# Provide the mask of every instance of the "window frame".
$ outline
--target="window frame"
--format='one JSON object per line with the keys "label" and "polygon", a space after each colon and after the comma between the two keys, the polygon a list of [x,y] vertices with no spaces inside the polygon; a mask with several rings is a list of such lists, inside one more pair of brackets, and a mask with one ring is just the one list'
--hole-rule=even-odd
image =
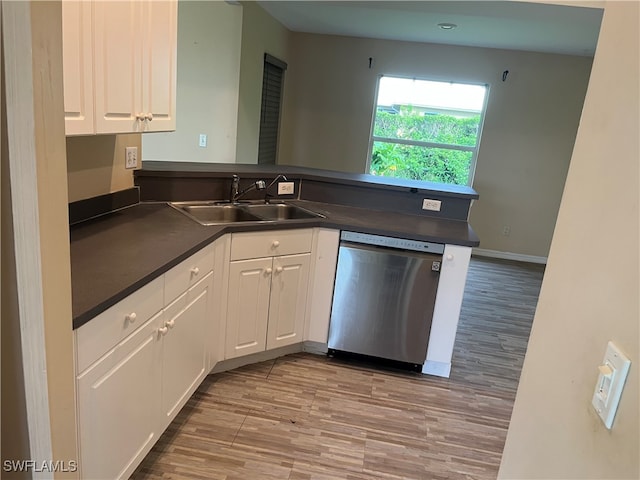
{"label": "window frame", "polygon": [[[258,149],[257,164],[277,164],[279,149],[280,126],[282,113],[282,107],[284,94],[285,74],[288,66],[287,63],[265,52],[263,60],[263,73],[261,97],[261,107],[259,120],[258,141]],[[275,78],[274,73],[277,71],[279,78],[277,93],[273,87]],[[272,101],[274,97],[278,97],[276,101]],[[272,127],[275,123],[275,129]]]}
{"label": "window frame", "polygon": [[[477,163],[477,158],[481,140],[490,90],[490,85],[486,83],[476,82],[466,82],[411,76],[384,74],[378,74],[376,82],[376,86],[374,94],[369,142],[366,163],[366,174],[371,174],[371,164],[372,160],[373,146],[376,141],[428,148],[438,148],[471,152],[472,154],[469,170],[469,174],[467,186],[472,186],[474,181]],[[378,110],[378,99],[380,86],[380,82],[383,77],[435,82],[442,83],[450,83],[467,85],[482,86],[486,89],[479,121],[478,132],[475,146],[469,146],[445,144],[434,142],[378,137],[374,136],[376,118]],[[447,185],[448,184],[437,182],[439,184]]]}

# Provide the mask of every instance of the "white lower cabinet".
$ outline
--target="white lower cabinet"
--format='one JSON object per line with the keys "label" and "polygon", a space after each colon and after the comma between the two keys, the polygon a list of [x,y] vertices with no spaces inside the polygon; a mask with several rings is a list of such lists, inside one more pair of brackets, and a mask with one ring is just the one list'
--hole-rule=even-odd
{"label": "white lower cabinet", "polygon": [[[281,231],[233,234],[231,244],[231,261],[229,266],[225,348],[225,359],[230,359],[303,341],[304,326],[312,240],[312,230]],[[271,252],[285,254],[259,258],[248,258],[254,252]]]}
{"label": "white lower cabinet", "polygon": [[208,373],[208,335],[213,319],[211,302],[213,286],[213,246],[208,246],[76,330],[76,368],[79,373],[76,378],[81,479],[113,479],[128,478]]}
{"label": "white lower cabinet", "polygon": [[264,351],[266,347],[267,322],[269,315],[269,304],[272,270],[272,257],[231,262],[229,269],[229,294],[226,321],[227,321],[225,358],[227,359]]}
{"label": "white lower cabinet", "polygon": [[165,323],[160,332],[162,339],[162,369],[161,396],[162,418],[161,427],[163,431],[184,405],[206,375],[207,356],[206,325],[210,308],[213,274],[210,274],[165,309]]}
{"label": "white lower cabinet", "polygon": [[82,478],[93,479],[107,479],[126,478],[149,451],[162,432],[157,421],[160,397],[157,393],[159,384],[160,345],[158,330],[162,326],[163,313],[159,312],[126,340],[116,346],[77,378],[77,388],[79,415],[79,432]]}
{"label": "white lower cabinet", "polygon": [[302,342],[305,316],[305,309],[307,301],[307,286],[309,275],[310,254],[301,254],[274,258],[269,309],[269,316],[267,330],[266,348],[271,349]]}
{"label": "white lower cabinet", "polygon": [[312,252],[319,239],[312,229],[289,230],[232,234],[222,237],[130,295],[75,331],[79,440],[80,446],[80,479],[113,479],[128,478],[213,367],[220,360],[229,359],[303,342],[311,317],[307,304],[313,305],[313,289],[328,290],[332,281],[316,264],[320,262],[335,264],[335,249],[319,249],[325,257],[312,257]]}

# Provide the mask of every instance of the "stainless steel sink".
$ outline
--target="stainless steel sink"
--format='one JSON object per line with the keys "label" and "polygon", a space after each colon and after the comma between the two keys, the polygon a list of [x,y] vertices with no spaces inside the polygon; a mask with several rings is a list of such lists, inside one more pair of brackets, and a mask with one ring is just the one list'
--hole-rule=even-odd
{"label": "stainless steel sink", "polygon": [[294,205],[288,204],[259,204],[257,205],[249,205],[246,207],[248,211],[265,219],[277,221],[284,220],[299,219],[320,218],[324,216]]}
{"label": "stainless steel sink", "polygon": [[305,219],[321,218],[324,216],[300,207],[288,204],[221,204],[209,201],[203,202],[196,201],[188,202],[170,202],[169,205],[202,225],[217,225],[242,222],[262,222]]}
{"label": "stainless steel sink", "polygon": [[254,221],[261,221],[264,220],[235,205],[220,205],[210,202],[171,202],[170,205],[194,220],[203,225],[216,225],[241,222]]}

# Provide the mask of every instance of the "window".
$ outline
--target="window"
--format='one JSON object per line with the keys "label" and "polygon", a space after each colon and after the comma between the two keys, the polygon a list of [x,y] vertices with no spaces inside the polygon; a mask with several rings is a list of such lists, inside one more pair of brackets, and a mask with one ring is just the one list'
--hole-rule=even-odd
{"label": "window", "polygon": [[377,101],[371,137],[369,173],[376,175],[428,181],[448,184],[471,185],[482,125],[487,86],[382,76],[379,81]]}
{"label": "window", "polygon": [[263,79],[261,111],[259,136],[258,159],[258,164],[275,164],[277,156],[278,136],[284,73],[287,67],[286,63],[270,55],[265,53]]}

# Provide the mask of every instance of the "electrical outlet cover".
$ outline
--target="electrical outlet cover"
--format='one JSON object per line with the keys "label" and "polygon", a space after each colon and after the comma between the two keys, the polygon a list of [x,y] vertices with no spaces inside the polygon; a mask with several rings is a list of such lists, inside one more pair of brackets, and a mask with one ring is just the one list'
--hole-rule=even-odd
{"label": "electrical outlet cover", "polygon": [[137,168],[138,162],[137,155],[138,151],[137,147],[126,147],[125,152],[125,169],[132,169]]}
{"label": "electrical outlet cover", "polygon": [[427,199],[423,199],[423,203],[422,208],[424,210],[436,211],[440,211],[441,209],[441,201],[439,200]]}
{"label": "electrical outlet cover", "polygon": [[294,182],[279,182],[278,185],[278,195],[285,195],[294,194]]}

